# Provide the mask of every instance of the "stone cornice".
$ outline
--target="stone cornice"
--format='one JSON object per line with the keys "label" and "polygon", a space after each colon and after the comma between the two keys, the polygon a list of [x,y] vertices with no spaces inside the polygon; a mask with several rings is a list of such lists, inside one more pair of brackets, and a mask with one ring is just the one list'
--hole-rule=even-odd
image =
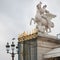
{"label": "stone cornice", "polygon": [[19,35],[18,40],[18,42],[21,42],[34,39],[35,38],[37,38],[37,40],[47,41],[50,42],[59,43],[60,45],[60,39],[59,39],[55,36],[50,35],[46,36],[38,36],[38,33],[37,32],[30,34],[29,35],[24,32],[23,34]]}
{"label": "stone cornice", "polygon": [[22,42],[28,40],[32,40],[32,39],[37,37],[37,35],[38,37],[37,32],[27,35],[24,34],[23,36],[19,36],[18,39],[19,42]]}

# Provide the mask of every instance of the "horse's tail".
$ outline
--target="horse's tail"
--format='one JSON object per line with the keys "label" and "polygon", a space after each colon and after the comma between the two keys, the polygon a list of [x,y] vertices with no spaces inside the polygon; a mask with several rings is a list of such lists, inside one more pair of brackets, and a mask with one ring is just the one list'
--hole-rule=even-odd
{"label": "horse's tail", "polygon": [[33,19],[34,21],[34,18],[33,18],[31,18],[30,25],[31,25]]}

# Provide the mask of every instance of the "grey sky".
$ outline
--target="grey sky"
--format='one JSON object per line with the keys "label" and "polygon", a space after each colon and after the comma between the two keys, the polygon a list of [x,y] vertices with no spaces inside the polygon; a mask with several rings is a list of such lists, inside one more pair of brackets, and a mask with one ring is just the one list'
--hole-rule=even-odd
{"label": "grey sky", "polygon": [[[60,33],[60,7],[59,9],[60,5],[60,0],[0,0],[0,60],[11,60],[11,56],[10,55],[6,53],[6,47],[5,49],[6,42],[10,42],[11,44],[11,39],[14,37],[16,37],[15,43],[17,41],[18,35],[19,34],[23,32],[24,31],[28,31],[28,32],[32,30],[32,29],[36,26],[32,23],[31,27],[29,24],[31,17],[34,17],[36,9],[36,7],[35,6],[39,3],[37,2],[42,1],[43,4],[47,4],[48,7],[47,8],[50,12],[57,15],[57,17],[56,18],[52,20],[55,24],[55,26],[52,30],[52,33],[50,34],[55,35],[58,33]],[[16,54],[15,60],[17,60],[17,56]]]}

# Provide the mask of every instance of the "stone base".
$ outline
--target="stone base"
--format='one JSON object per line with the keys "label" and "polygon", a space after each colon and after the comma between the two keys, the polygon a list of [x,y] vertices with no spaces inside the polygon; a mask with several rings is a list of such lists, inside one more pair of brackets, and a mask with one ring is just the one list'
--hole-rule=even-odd
{"label": "stone base", "polygon": [[47,38],[58,39],[57,36],[50,35],[46,33],[40,33],[39,31],[38,36],[39,36]]}
{"label": "stone base", "polygon": [[59,40],[57,40],[56,36],[47,35],[41,34],[39,34],[37,41],[37,60],[45,60],[44,55],[46,53],[50,51],[56,47],[56,46],[60,45],[59,41],[60,42]]}
{"label": "stone base", "polygon": [[[42,34],[40,32],[36,38],[32,38],[33,39],[26,40],[22,42],[21,40],[20,43],[20,48],[19,46],[20,50],[19,51],[20,55],[19,59],[22,60],[45,60],[44,55],[48,52],[52,50],[54,48],[56,48],[56,46],[60,45],[60,40],[58,40],[56,36],[49,35],[47,34]],[[31,37],[31,35],[29,36]]]}

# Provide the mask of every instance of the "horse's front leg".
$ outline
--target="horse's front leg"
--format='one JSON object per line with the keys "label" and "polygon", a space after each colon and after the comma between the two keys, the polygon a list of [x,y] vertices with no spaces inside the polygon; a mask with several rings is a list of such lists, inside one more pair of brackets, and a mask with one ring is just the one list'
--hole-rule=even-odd
{"label": "horse's front leg", "polygon": [[34,20],[36,19],[32,18],[31,17],[30,26],[32,22],[33,19],[34,23],[35,25],[35,21]]}
{"label": "horse's front leg", "polygon": [[30,26],[31,24],[33,19],[31,17]]}

